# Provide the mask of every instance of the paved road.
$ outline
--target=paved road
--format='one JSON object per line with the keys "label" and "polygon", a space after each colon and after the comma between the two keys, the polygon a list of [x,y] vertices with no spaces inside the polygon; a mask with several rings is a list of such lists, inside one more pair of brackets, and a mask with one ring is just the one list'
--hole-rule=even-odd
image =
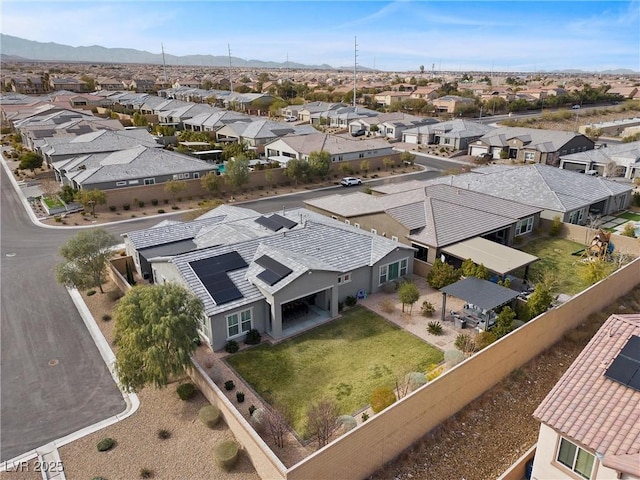
{"label": "paved road", "polygon": [[[1,201],[0,290],[2,333],[0,341],[2,375],[0,379],[0,461],[7,460],[123,411],[125,407],[124,401],[66,290],[55,282],[53,268],[60,259],[57,254],[59,247],[77,232],[77,228],[46,229],[31,223],[4,169],[0,168]],[[357,190],[334,187],[325,190],[311,191],[243,204],[262,212],[303,206],[306,199]],[[418,157],[416,162],[428,166],[431,170],[407,176],[375,180],[367,183],[373,185],[419,178],[432,178],[441,174],[438,170],[460,165],[445,160]],[[151,227],[160,220],[146,218],[105,226],[114,234]]]}

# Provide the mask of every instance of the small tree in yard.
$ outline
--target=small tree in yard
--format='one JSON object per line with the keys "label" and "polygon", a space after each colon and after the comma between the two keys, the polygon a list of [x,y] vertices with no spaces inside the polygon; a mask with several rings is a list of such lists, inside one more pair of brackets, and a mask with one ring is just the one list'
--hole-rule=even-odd
{"label": "small tree in yard", "polygon": [[300,159],[291,159],[287,164],[285,171],[286,175],[293,180],[295,185],[297,186],[299,181],[303,181],[307,179],[310,169],[309,164],[307,161]]}
{"label": "small tree in yard", "polygon": [[210,193],[213,194],[218,193],[220,185],[219,176],[214,173],[208,173],[201,178],[200,182],[202,187]]}
{"label": "small tree in yard", "polygon": [[97,189],[87,190],[82,189],[78,191],[76,195],[76,200],[82,205],[86,208],[90,207],[93,216],[95,217],[95,205],[102,205],[106,203],[106,196],[105,192]]}
{"label": "small tree in yard", "polygon": [[164,191],[172,196],[173,200],[175,204],[175,199],[180,192],[184,192],[187,188],[187,185],[185,181],[175,180],[170,180],[164,183]]}
{"label": "small tree in yard", "polygon": [[172,376],[182,375],[191,363],[191,356],[197,347],[194,339],[198,338],[198,328],[204,313],[202,302],[182,286],[172,283],[158,285],[135,286],[122,297],[114,309],[115,328],[114,334],[118,347],[115,365],[118,377],[124,388],[130,391],[136,391],[149,383],[159,388],[167,386]]}
{"label": "small tree in yard", "polygon": [[420,294],[418,289],[414,282],[406,281],[402,282],[398,289],[399,298],[402,303],[402,311],[405,312],[405,304],[409,305],[409,312],[411,315],[412,311],[413,304],[419,300]]}
{"label": "small tree in yard", "polygon": [[370,166],[370,161],[368,160],[362,160],[360,163],[360,169],[365,175],[368,174],[369,171],[371,167]]}
{"label": "small tree in yard", "polygon": [[66,260],[56,266],[56,280],[65,286],[83,289],[98,287],[101,293],[104,293],[102,286],[106,262],[112,254],[111,247],[117,244],[117,240],[112,234],[101,228],[97,228],[79,232],[60,248],[60,255]]}
{"label": "small tree in yard", "polygon": [[427,283],[433,288],[439,289],[457,281],[460,279],[460,271],[449,264],[445,263],[438,259],[434,263],[427,276]]}
{"label": "small tree in yard", "polygon": [[492,330],[496,337],[500,338],[506,335],[513,330],[513,321],[517,315],[509,306],[505,306],[497,316],[496,321],[496,325]]}
{"label": "small tree in yard", "polygon": [[550,288],[543,283],[538,283],[535,287],[534,291],[529,298],[526,305],[529,319],[532,319],[546,311],[549,307],[553,299]]}
{"label": "small tree in yard", "polygon": [[340,414],[339,409],[336,403],[333,399],[325,398],[312,405],[307,412],[307,433],[311,436],[316,437],[319,449],[326,445],[330,440],[332,436],[340,426],[338,419]]}
{"label": "small tree in yard", "polygon": [[393,159],[386,157],[382,160],[385,169],[388,170],[391,168],[393,168],[395,166],[395,162]]}
{"label": "small tree in yard", "polygon": [[290,415],[283,405],[278,404],[274,407],[266,406],[264,430],[278,448],[284,448],[286,437],[289,431],[289,421]]}
{"label": "small tree in yard", "polygon": [[231,160],[227,161],[225,167],[225,180],[230,186],[236,189],[241,189],[250,179],[249,160],[245,155],[240,155]]}
{"label": "small tree in yard", "polygon": [[326,151],[323,150],[319,151],[314,151],[310,152],[308,161],[311,175],[316,176],[323,180],[327,177],[330,171],[331,167],[331,154]]}
{"label": "small tree in yard", "polygon": [[43,158],[38,154],[34,152],[27,152],[20,156],[20,160],[19,167],[21,169],[29,169],[34,174],[36,168],[40,168],[43,163]]}
{"label": "small tree in yard", "polygon": [[408,151],[405,151],[401,154],[400,159],[401,161],[406,164],[413,165],[415,161],[415,155]]}

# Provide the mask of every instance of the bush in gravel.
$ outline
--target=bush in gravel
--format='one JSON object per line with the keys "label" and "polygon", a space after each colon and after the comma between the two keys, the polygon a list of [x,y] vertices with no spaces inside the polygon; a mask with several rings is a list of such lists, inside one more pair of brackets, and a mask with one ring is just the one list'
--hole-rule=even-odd
{"label": "bush in gravel", "polygon": [[113,206],[109,206],[109,210],[112,212],[115,212],[117,209],[117,207],[112,205]]}
{"label": "bush in gravel", "polygon": [[122,297],[122,292],[119,290],[111,290],[113,291],[109,291],[107,295],[108,295],[109,300],[114,301],[116,301]]}
{"label": "bush in gravel", "polygon": [[252,416],[256,409],[255,405],[252,404],[248,409],[250,417],[251,416]]}
{"label": "bush in gravel", "polygon": [[374,413],[378,413],[396,401],[396,396],[392,389],[388,387],[377,387],[371,395],[371,407]]}
{"label": "bush in gravel", "polygon": [[97,447],[97,451],[102,452],[107,451],[114,447],[116,442],[113,438],[107,437],[98,442]]}
{"label": "bush in gravel", "polygon": [[428,325],[427,329],[430,334],[438,336],[443,334],[443,328],[440,322],[434,322],[429,322]]}
{"label": "bush in gravel", "polygon": [[234,441],[229,440],[217,444],[214,450],[214,456],[216,464],[225,471],[231,470],[237,461],[238,453],[238,444]]}
{"label": "bush in gravel", "polygon": [[205,425],[210,428],[214,428],[218,422],[220,417],[220,411],[216,406],[212,405],[207,405],[202,407],[199,411],[198,416],[201,422]]}
{"label": "bush in gravel", "polygon": [[229,353],[235,353],[239,350],[239,346],[237,342],[233,340],[229,340],[226,344],[225,347],[225,351]]}
{"label": "bush in gravel", "polygon": [[112,319],[111,315],[107,314],[103,314],[102,316],[102,320],[106,322],[111,320]]}
{"label": "bush in gravel", "polygon": [[262,408],[256,408],[251,415],[250,422],[256,431],[260,432],[264,429],[266,421],[266,411]]}
{"label": "bush in gravel", "polygon": [[159,431],[158,429],[157,435],[159,439],[164,440],[169,439],[171,436],[171,431],[170,431],[166,429],[160,429]]}
{"label": "bush in gravel", "polygon": [[142,468],[140,471],[140,478],[145,479],[153,478],[154,477],[154,473],[153,470],[146,468]]}
{"label": "bush in gravel", "polygon": [[94,290],[90,290],[86,292],[87,297],[88,296],[91,296],[95,294],[97,292]]}
{"label": "bush in gravel", "polygon": [[224,382],[224,386],[227,391],[230,391],[234,389],[235,387],[233,380],[228,380]]}
{"label": "bush in gravel", "polygon": [[257,329],[252,329],[247,332],[247,334],[244,343],[250,345],[256,345],[260,343],[261,339],[261,335]]}
{"label": "bush in gravel", "polygon": [[357,422],[355,418],[353,416],[349,415],[343,415],[338,418],[338,419],[344,431],[345,432],[349,431],[356,427],[357,426]]}
{"label": "bush in gravel", "polygon": [[356,297],[349,295],[351,296],[347,296],[344,301],[345,305],[349,307],[355,306],[357,301]]}
{"label": "bush in gravel", "polygon": [[236,398],[238,402],[239,403],[240,403],[244,402],[245,398],[245,394],[242,392],[238,391],[237,393],[236,391]]}
{"label": "bush in gravel", "polygon": [[191,382],[179,385],[176,389],[176,391],[180,399],[184,401],[187,401],[193,398],[197,391],[196,386]]}
{"label": "bush in gravel", "polygon": [[422,304],[421,310],[421,314],[426,317],[430,317],[434,315],[435,309],[434,305],[430,302],[425,300]]}
{"label": "bush in gravel", "polygon": [[163,209],[159,209],[158,208],[157,213],[161,214],[165,213],[165,210]]}

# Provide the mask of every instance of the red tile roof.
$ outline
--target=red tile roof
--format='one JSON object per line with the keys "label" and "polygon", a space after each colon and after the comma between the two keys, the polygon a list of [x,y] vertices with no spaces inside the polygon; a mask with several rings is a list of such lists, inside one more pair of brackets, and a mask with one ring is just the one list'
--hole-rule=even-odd
{"label": "red tile roof", "polygon": [[632,335],[640,336],[640,314],[619,315],[610,316],[539,406],[534,413],[534,417],[563,435],[604,456],[603,464],[618,471],[640,476],[640,392],[605,377],[604,373],[625,345]]}

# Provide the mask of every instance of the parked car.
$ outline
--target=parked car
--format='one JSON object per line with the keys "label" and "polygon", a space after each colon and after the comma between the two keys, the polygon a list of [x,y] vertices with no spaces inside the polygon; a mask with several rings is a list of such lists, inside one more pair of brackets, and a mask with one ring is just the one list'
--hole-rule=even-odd
{"label": "parked car", "polygon": [[354,137],[357,137],[365,135],[366,131],[365,129],[361,129],[356,131],[355,131],[350,134]]}
{"label": "parked car", "polygon": [[351,177],[345,177],[341,180],[340,184],[345,187],[346,187],[357,185],[361,185],[363,181],[359,178]]}
{"label": "parked car", "polygon": [[285,121],[288,122],[294,122],[298,120],[297,117],[293,116],[287,116],[286,118],[285,116]]}
{"label": "parked car", "polygon": [[574,109],[579,109],[582,107],[578,104],[573,105],[571,108]]}

